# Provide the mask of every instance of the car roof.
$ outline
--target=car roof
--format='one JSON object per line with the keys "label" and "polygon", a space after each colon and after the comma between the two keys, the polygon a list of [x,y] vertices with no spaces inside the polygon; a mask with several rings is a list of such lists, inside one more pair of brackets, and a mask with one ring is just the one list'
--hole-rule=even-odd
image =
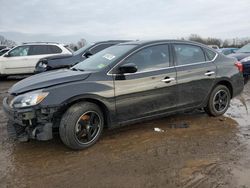
{"label": "car roof", "polygon": [[120,43],[129,42],[133,40],[107,40],[105,41],[98,41],[93,43],[93,44],[106,43]]}
{"label": "car roof", "polygon": [[174,40],[171,39],[167,40],[140,40],[128,42],[122,43],[118,45],[128,45],[128,44],[141,46],[153,44],[162,43],[181,43],[192,44],[197,45],[207,48],[211,49],[209,47],[201,43],[191,41],[183,40]]}
{"label": "car roof", "polygon": [[60,43],[54,42],[25,42],[20,45],[49,45],[47,44],[56,45],[65,45]]}

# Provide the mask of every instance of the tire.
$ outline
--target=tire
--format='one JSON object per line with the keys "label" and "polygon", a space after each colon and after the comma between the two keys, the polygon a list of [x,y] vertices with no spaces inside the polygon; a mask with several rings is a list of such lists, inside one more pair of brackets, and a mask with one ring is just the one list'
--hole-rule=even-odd
{"label": "tire", "polygon": [[[61,120],[59,130],[60,137],[63,143],[68,147],[75,150],[79,150],[87,148],[95,144],[101,135],[104,125],[104,119],[103,114],[101,110],[96,104],[88,102],[81,102],[71,106],[64,114]],[[94,125],[94,124],[98,124],[99,125]],[[85,141],[86,138],[86,143]]]}
{"label": "tire", "polygon": [[226,112],[230,105],[231,95],[229,90],[226,86],[222,85],[217,85],[213,90],[210,95],[209,98],[207,106],[204,109],[207,114],[214,117],[222,115]]}

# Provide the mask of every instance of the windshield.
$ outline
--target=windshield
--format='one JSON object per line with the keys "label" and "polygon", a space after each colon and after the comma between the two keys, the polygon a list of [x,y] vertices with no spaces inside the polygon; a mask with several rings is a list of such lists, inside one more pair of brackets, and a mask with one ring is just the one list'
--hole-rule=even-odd
{"label": "windshield", "polygon": [[238,50],[237,49],[237,54],[238,52],[243,53],[250,53],[250,43],[244,46]]}
{"label": "windshield", "polygon": [[86,52],[86,48],[87,49],[94,44],[86,44],[85,46],[81,48],[74,52],[74,55],[77,55],[83,53],[85,50]]}
{"label": "windshield", "polygon": [[106,67],[112,63],[120,57],[130,50],[136,46],[134,45],[116,45],[118,46],[113,46],[105,49],[99,52],[85,60],[79,63],[72,68],[72,69],[83,70],[87,70],[96,71],[102,69]]}

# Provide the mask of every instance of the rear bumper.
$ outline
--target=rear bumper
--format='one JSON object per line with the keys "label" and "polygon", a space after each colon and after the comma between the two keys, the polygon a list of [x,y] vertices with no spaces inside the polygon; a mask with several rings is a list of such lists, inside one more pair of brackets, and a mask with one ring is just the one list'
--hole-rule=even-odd
{"label": "rear bumper", "polygon": [[242,74],[243,73],[238,73],[240,74],[237,74],[233,77],[232,82],[233,90],[233,94],[232,98],[238,95],[243,91],[245,83],[244,85],[244,78]]}
{"label": "rear bumper", "polygon": [[[42,113],[41,109],[30,108],[20,109],[16,109],[10,108],[7,102],[7,96],[3,101],[3,109],[6,115],[9,120],[8,124],[12,124],[13,126],[12,127],[16,128],[16,133],[14,133],[18,139],[20,136],[24,136],[29,138],[27,139],[48,140],[53,139],[52,132],[53,125],[52,121],[53,113],[50,114],[51,111],[47,109],[46,113]],[[12,129],[11,134],[9,131],[9,135],[10,133],[12,138],[13,136],[13,130],[15,130],[15,129]],[[19,140],[23,140],[22,138]],[[22,132],[19,131],[22,130]]]}

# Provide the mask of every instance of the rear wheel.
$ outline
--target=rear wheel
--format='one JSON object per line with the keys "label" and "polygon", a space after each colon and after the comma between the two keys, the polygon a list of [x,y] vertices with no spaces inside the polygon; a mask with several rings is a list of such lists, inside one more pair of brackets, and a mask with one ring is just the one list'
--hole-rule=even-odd
{"label": "rear wheel", "polygon": [[87,102],[80,102],[82,103],[75,104],[68,109],[63,116],[60,125],[59,131],[61,140],[62,140],[65,145],[72,149],[84,149],[91,146],[96,143],[100,136],[102,132],[104,125],[104,121],[103,114],[100,108],[95,104]]}
{"label": "rear wheel", "polygon": [[231,95],[229,90],[226,86],[222,85],[217,85],[219,86],[216,86],[210,95],[208,103],[206,107],[205,106],[205,110],[209,115],[214,116],[219,116],[225,113],[229,107],[231,98]]}

